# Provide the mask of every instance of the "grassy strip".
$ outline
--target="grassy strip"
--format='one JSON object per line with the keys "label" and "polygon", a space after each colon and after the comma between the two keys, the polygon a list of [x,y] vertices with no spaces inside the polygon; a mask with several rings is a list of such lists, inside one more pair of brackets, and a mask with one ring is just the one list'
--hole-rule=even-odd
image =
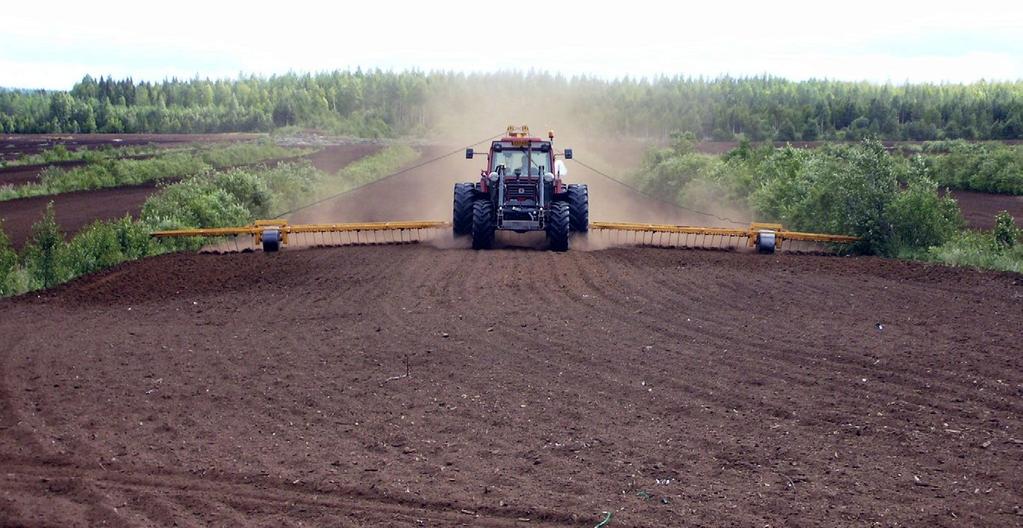
{"label": "grassy strip", "polygon": [[395,172],[419,158],[420,153],[408,145],[399,144],[387,147],[375,154],[358,160],[339,170],[334,176],[323,181],[318,191],[319,194],[330,194],[344,192],[370,183]]}
{"label": "grassy strip", "polygon": [[[38,153],[26,155],[13,160],[0,160],[0,168],[53,163],[68,161],[83,160],[89,163],[98,162],[104,160],[157,154],[164,152],[181,150],[186,147],[179,148],[161,147],[156,144],[119,147],[112,145],[104,145],[98,148],[90,149],[69,150],[63,145],[59,144],[51,148],[45,149]],[[195,148],[195,145],[187,148]]]}
{"label": "grassy strip", "polygon": [[46,169],[41,175],[40,182],[21,185],[0,187],[0,201],[19,198],[57,194],[65,192],[113,187],[143,183],[156,180],[181,178],[191,175],[240,164],[253,163],[269,159],[293,157],[308,153],[309,149],[284,148],[269,142],[258,142],[206,147],[196,152],[175,152],[158,155],[154,158],[137,160],[125,159],[101,159],[83,166],[65,170],[53,167]]}
{"label": "grassy strip", "polygon": [[1009,248],[994,246],[991,242],[992,238],[990,232],[977,232],[963,231],[956,237],[942,245],[929,248],[926,252],[914,254],[903,255],[908,258],[933,262],[958,267],[966,267],[1023,273],[1023,244],[1017,244]]}
{"label": "grassy strip", "polygon": [[152,239],[148,234],[155,230],[200,227],[220,227],[249,224],[255,218],[268,216],[272,210],[308,200],[314,192],[315,184],[326,177],[305,161],[298,163],[281,163],[272,168],[244,168],[198,174],[167,187],[147,200],[138,221],[128,216],[114,221],[95,221],[65,243],[64,235],[54,219],[52,202],[41,220],[34,225],[32,236],[19,255],[14,250],[0,228],[0,296],[15,295],[42,288],[47,288],[126,261],[183,249],[198,249],[205,241],[197,239]]}
{"label": "grassy strip", "polygon": [[965,230],[958,233],[943,244],[900,256],[913,259],[943,263],[947,265],[1023,273],[1023,230],[1016,226],[1015,221],[1008,212],[1003,211],[996,216],[996,226],[990,231],[981,232]]}
{"label": "grassy strip", "polygon": [[255,219],[271,217],[278,211],[291,209],[325,194],[342,192],[376,180],[392,173],[418,157],[416,150],[403,145],[390,147],[373,156],[367,157],[330,176],[316,169],[307,161],[281,163],[271,168],[255,167],[198,173],[166,187],[145,202],[139,220],[126,217],[113,221],[96,221],[67,242],[55,220],[51,203],[42,219],[33,226],[33,235],[20,254],[14,251],[0,225],[0,296],[8,296],[48,287],[128,261],[178,250],[197,250],[210,241],[199,238],[152,239],[148,234],[155,230],[247,225]]}

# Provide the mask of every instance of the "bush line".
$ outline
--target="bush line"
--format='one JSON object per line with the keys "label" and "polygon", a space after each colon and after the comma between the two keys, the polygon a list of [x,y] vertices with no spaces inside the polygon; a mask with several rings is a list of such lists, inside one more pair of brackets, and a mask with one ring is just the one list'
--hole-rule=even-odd
{"label": "bush line", "polygon": [[948,158],[920,156],[908,157],[889,154],[880,142],[870,139],[854,145],[829,144],[813,150],[789,147],[753,146],[746,142],[723,156],[697,153],[692,135],[676,134],[670,148],[650,150],[633,180],[644,193],[666,197],[686,207],[706,209],[708,204],[728,204],[745,215],[768,221],[778,221],[791,229],[860,236],[863,240],[850,249],[858,253],[911,258],[1016,271],[1021,260],[1014,246],[1020,235],[1007,213],[999,216],[1000,235],[967,233],[956,201],[939,193],[939,181],[949,182],[949,176],[935,176],[945,165],[958,166],[963,162],[952,156],[965,145],[971,157],[991,149],[1018,155],[1018,148],[999,145],[975,149],[968,145],[947,141]]}
{"label": "bush line", "polygon": [[42,219],[33,226],[32,236],[19,255],[12,247],[0,223],[0,296],[9,296],[49,287],[128,261],[179,250],[198,250],[209,240],[193,238],[153,239],[148,235],[154,230],[247,225],[255,219],[272,217],[277,211],[287,210],[312,201],[317,197],[344,191],[381,178],[416,159],[418,153],[409,146],[390,146],[375,155],[359,160],[331,177],[314,168],[307,160],[279,163],[274,167],[252,167],[199,173],[167,186],[146,200],[139,219],[135,220],[128,216],[114,221],[95,221],[66,242],[54,216],[52,202],[47,208]]}
{"label": "bush line", "polygon": [[65,170],[55,167],[49,167],[42,172],[39,183],[0,187],[0,201],[21,198],[138,184],[161,180],[177,179],[202,172],[250,163],[256,163],[270,159],[294,157],[308,153],[308,149],[287,148],[278,146],[268,141],[202,148],[195,152],[174,152],[161,154],[149,159],[116,159],[100,158],[90,161],[86,165]]}

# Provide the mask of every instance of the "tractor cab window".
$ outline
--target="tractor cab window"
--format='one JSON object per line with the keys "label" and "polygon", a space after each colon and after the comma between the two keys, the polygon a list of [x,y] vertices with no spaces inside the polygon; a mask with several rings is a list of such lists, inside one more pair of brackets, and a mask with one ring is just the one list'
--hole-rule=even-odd
{"label": "tractor cab window", "polygon": [[503,166],[507,175],[515,175],[517,170],[519,174],[524,174],[526,163],[526,152],[523,150],[505,149],[500,152],[495,152],[493,158],[493,163],[492,170],[497,171],[499,167]]}
{"label": "tractor cab window", "polygon": [[538,150],[532,150],[530,156],[530,151],[523,149],[505,149],[500,152],[495,152],[493,157],[491,170],[496,172],[499,166],[504,166],[506,175],[514,175],[518,174],[523,175],[528,174],[532,176],[542,176],[543,173],[552,171],[551,170],[549,153]]}

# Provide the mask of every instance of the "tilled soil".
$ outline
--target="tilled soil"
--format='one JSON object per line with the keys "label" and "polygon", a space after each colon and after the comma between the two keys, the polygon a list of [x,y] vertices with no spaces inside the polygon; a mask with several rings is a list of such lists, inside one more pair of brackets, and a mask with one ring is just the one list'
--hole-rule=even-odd
{"label": "tilled soil", "polygon": [[98,134],[18,134],[0,135],[0,159],[12,160],[27,154],[37,154],[45,150],[61,145],[70,150],[93,149],[103,147],[118,147],[151,145],[170,146],[200,143],[234,142],[252,140],[264,136],[260,134],[236,133],[204,134]]}
{"label": "tilled soil", "polygon": [[1023,196],[1018,196],[956,190],[951,193],[958,203],[968,227],[975,229],[990,229],[994,227],[995,216],[1002,211],[1006,211],[1016,219],[1018,223],[1023,220]]}
{"label": "tilled soil", "polygon": [[603,510],[616,512],[611,526],[947,525],[1002,526],[1018,523],[1023,474],[1023,373],[1019,337],[1023,331],[1023,282],[1018,275],[986,273],[875,259],[624,248],[562,254],[520,249],[479,252],[414,245],[340,248],[222,255],[169,255],[119,267],[45,294],[0,302],[0,335],[4,335],[0,400],[0,521],[31,525],[132,525],[594,526]]}
{"label": "tilled soil", "polygon": [[[594,526],[609,510],[613,526],[1002,526],[1019,524],[1023,483],[1023,280],[1020,275],[972,271],[883,259],[639,248],[553,253],[510,244],[508,248],[482,252],[417,245],[352,247],[211,255],[174,254],[123,265],[45,293],[0,302],[0,524],[79,526],[207,525],[476,526]],[[377,183],[303,213],[315,216],[447,218],[451,181],[471,180],[479,162],[447,161]],[[678,220],[642,198],[572,166],[574,178],[592,183],[595,220]]]}
{"label": "tilled soil", "polygon": [[103,189],[63,193],[55,195],[41,196],[0,201],[0,217],[3,221],[3,228],[15,248],[21,248],[32,235],[32,225],[41,220],[49,203],[53,202],[56,221],[67,235],[73,235],[88,225],[98,220],[110,220],[129,215],[136,218],[147,198],[160,188],[155,181],[143,184]]}

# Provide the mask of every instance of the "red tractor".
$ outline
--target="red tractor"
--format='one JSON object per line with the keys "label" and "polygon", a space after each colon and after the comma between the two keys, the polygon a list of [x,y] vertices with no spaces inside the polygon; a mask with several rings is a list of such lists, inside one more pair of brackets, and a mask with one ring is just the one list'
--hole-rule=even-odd
{"label": "red tractor", "polygon": [[[455,236],[471,234],[473,249],[487,249],[492,248],[497,230],[507,230],[521,233],[544,230],[551,250],[556,251],[568,250],[570,231],[583,232],[588,231],[588,190],[586,184],[566,184],[561,179],[568,174],[565,165],[553,148],[554,133],[550,132],[547,139],[529,136],[528,126],[518,128],[509,126],[506,137],[492,142],[485,167],[478,182],[454,184],[453,229]],[[572,159],[572,149],[564,149],[563,159]],[[466,150],[466,159],[475,157],[472,148]]]}

